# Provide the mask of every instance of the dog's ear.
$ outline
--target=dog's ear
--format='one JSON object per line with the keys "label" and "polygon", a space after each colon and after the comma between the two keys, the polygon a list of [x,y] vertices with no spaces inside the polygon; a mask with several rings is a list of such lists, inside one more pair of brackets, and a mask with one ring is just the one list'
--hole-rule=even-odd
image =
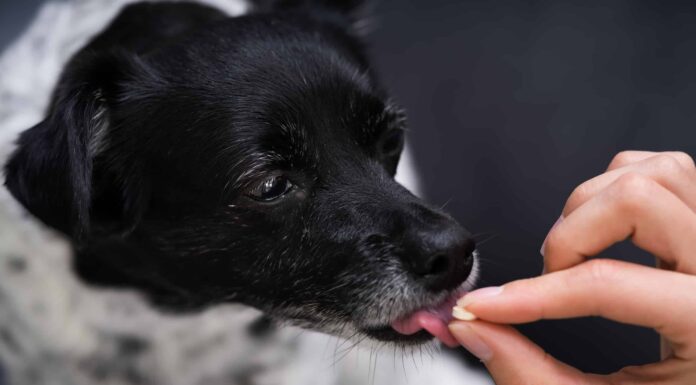
{"label": "dog's ear", "polygon": [[44,120],[26,131],[19,137],[18,146],[5,167],[6,178],[5,183],[11,194],[33,214],[47,224],[71,236],[79,242],[89,233],[92,223],[91,209],[94,201],[94,161],[101,150],[109,129],[109,113],[111,101],[117,100],[121,82],[135,71],[133,60],[125,55],[114,54],[94,55],[83,53],[69,63],[61,77],[53,96],[51,106]]}

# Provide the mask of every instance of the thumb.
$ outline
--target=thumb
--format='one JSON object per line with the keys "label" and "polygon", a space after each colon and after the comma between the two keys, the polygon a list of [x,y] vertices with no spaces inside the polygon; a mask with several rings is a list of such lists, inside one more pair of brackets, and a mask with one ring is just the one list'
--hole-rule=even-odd
{"label": "thumb", "polygon": [[512,327],[489,323],[482,321],[454,321],[449,326],[449,330],[459,343],[482,361],[486,366],[497,385],[522,385],[532,384],[537,385],[578,383],[587,384],[601,382],[597,376],[586,375],[575,369],[554,359]]}

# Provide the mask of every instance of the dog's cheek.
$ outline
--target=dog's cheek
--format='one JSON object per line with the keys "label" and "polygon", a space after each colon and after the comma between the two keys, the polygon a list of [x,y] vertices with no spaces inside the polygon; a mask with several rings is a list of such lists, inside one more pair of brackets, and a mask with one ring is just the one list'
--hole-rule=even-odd
{"label": "dog's cheek", "polygon": [[316,275],[321,276],[321,269],[314,265],[312,244],[303,220],[303,213],[297,210],[251,210],[238,207],[230,207],[222,213],[211,218],[203,223],[192,223],[178,234],[174,233],[169,236],[166,247],[173,252],[185,250],[186,258],[192,266],[201,266],[210,284],[220,287],[235,286],[240,297],[268,299],[279,297],[284,291],[303,295],[315,285],[299,285],[298,282],[307,282],[309,277]]}

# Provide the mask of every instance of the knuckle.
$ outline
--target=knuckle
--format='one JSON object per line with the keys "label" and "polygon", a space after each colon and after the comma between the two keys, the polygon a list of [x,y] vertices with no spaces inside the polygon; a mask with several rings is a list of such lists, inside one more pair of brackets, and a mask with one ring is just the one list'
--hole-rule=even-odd
{"label": "knuckle", "polygon": [[614,385],[631,385],[641,383],[641,379],[645,378],[644,374],[644,367],[638,366],[627,366],[607,377],[609,384]]}
{"label": "knuckle", "polygon": [[635,384],[633,381],[633,383],[629,381],[625,375],[620,371],[610,375],[605,378],[607,384],[610,385],[630,385]]}
{"label": "knuckle", "polygon": [[615,280],[621,269],[620,263],[617,261],[606,259],[595,259],[586,262],[583,264],[584,272],[583,270],[584,276],[592,282],[600,283]]}
{"label": "knuckle", "polygon": [[553,367],[557,365],[556,360],[553,356],[550,355],[547,351],[543,351],[541,360],[543,364],[542,368],[543,367]]}
{"label": "knuckle", "polygon": [[619,177],[615,183],[613,196],[617,201],[621,210],[631,212],[641,209],[650,198],[651,193],[654,193],[655,182],[649,178],[643,175],[635,173],[628,173]]}
{"label": "knuckle", "polygon": [[557,227],[548,234],[545,242],[544,259],[545,266],[549,267],[553,261],[553,257],[557,252],[558,250],[562,250],[565,244],[568,244],[564,239],[563,233]]}
{"label": "knuckle", "polygon": [[633,162],[635,151],[621,151],[614,156],[610,164],[614,168],[622,167],[629,164]]}
{"label": "knuckle", "polygon": [[653,160],[656,168],[662,173],[669,175],[681,174],[684,170],[682,163],[674,155],[668,154],[662,154],[654,157]]}
{"label": "knuckle", "polygon": [[619,177],[616,182],[616,186],[621,193],[628,193],[634,191],[641,191],[645,190],[649,188],[651,182],[649,178],[641,174],[633,172],[629,172]]}
{"label": "knuckle", "polygon": [[571,193],[566,203],[566,209],[569,210],[578,206],[583,202],[589,199],[591,194],[591,189],[588,182],[584,182],[576,187]]}
{"label": "knuckle", "polygon": [[696,168],[696,164],[691,156],[685,152],[680,151],[677,151],[673,152],[668,153],[673,157],[684,167],[688,169],[691,169]]}

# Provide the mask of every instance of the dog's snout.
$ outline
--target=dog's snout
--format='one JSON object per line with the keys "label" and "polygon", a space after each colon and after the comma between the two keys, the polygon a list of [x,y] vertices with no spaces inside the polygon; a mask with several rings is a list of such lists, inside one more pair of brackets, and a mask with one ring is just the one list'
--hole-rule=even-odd
{"label": "dog's snout", "polygon": [[432,207],[416,198],[407,191],[394,183],[388,186],[393,188],[388,191],[389,202],[385,199],[375,203],[375,197],[379,194],[373,194],[348,214],[359,220],[359,226],[351,225],[346,233],[353,233],[359,236],[355,241],[359,255],[369,262],[368,267],[383,267],[387,264],[398,263],[398,269],[389,268],[382,273],[408,279],[408,285],[415,289],[433,292],[449,291],[460,286],[469,278],[474,261],[475,242],[471,234],[454,219],[440,210]]}
{"label": "dog's snout", "polygon": [[403,255],[406,268],[429,290],[437,291],[454,289],[466,279],[471,269],[473,252],[475,248],[475,242],[465,230],[458,226],[453,226],[445,229],[436,229],[419,232],[417,236],[419,245],[416,249],[412,249]]}

